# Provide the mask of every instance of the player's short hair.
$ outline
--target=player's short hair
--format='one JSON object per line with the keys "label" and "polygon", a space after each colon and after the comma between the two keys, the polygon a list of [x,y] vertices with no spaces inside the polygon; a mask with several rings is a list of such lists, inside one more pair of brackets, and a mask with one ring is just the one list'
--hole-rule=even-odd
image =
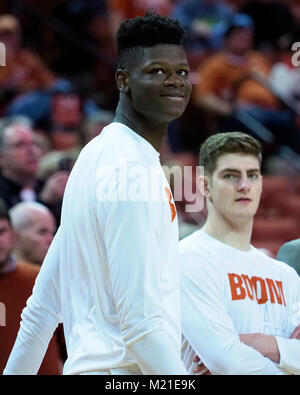
{"label": "player's short hair", "polygon": [[0,198],[0,220],[7,220],[11,225],[11,219],[9,213],[9,211],[4,201]]}
{"label": "player's short hair", "polygon": [[216,133],[205,140],[200,149],[200,166],[204,166],[204,171],[206,175],[211,176],[217,167],[217,162],[220,157],[225,154],[237,153],[238,154],[252,155],[258,158],[260,166],[262,161],[262,147],[259,141],[246,133],[238,132],[226,132],[224,133]]}
{"label": "player's short hair", "polygon": [[139,16],[131,19],[126,19],[121,23],[116,36],[117,55],[118,63],[118,68],[125,68],[128,63],[137,54],[140,58],[143,54],[143,48],[152,47],[161,44],[172,44],[182,46],[184,46],[185,32],[178,21],[178,20],[157,14],[153,11],[149,11],[142,17]]}

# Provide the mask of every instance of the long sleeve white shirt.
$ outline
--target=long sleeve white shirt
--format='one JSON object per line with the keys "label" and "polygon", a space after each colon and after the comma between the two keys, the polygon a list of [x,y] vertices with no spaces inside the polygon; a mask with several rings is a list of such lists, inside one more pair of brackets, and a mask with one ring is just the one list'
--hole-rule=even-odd
{"label": "long sleeve white shirt", "polygon": [[[187,368],[192,374],[192,360],[195,352],[213,374],[300,374],[300,340],[288,339],[299,322],[300,279],[294,269],[279,261],[274,260],[253,247],[248,251],[241,251],[219,241],[207,234],[202,229],[180,241],[179,256],[181,268],[182,326],[184,337],[182,355]],[[263,333],[275,336],[280,354],[280,363],[276,364],[254,349],[241,342],[238,336],[243,333]]]}
{"label": "long sleeve white shirt", "polygon": [[112,123],[83,149],[69,177],[63,201],[61,224],[43,264],[32,294],[23,312],[20,330],[5,370],[4,374],[36,374],[53,332],[59,322],[63,322],[68,356],[64,369],[64,374],[77,374],[112,368],[133,367],[137,366],[143,374],[187,374],[180,357],[181,339],[178,252],[178,227],[177,218],[168,184],[160,164],[159,155],[149,143],[126,126],[119,123]]}

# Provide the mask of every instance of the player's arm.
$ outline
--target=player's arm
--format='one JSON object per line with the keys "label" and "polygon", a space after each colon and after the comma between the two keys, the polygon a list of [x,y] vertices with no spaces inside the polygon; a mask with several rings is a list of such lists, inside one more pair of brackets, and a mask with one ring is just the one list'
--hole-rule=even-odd
{"label": "player's arm", "polygon": [[285,370],[289,373],[300,375],[300,325],[295,328],[295,329],[289,339],[277,336],[268,335],[260,333],[250,334],[241,334],[240,337],[241,341],[251,347],[252,347],[258,351],[263,355],[269,358],[273,361],[279,364],[280,367]]}
{"label": "player's arm", "polygon": [[[182,323],[183,333],[185,337],[208,370],[215,374],[229,374],[233,375],[242,374],[285,374],[275,363],[253,348],[241,342],[239,336],[231,319],[227,313],[222,293],[223,283],[219,273],[210,264],[204,265],[199,265],[200,258],[198,257],[198,265],[191,265],[197,267],[197,271],[190,271],[185,269],[182,278],[182,286],[181,290],[182,302]],[[184,255],[180,255],[181,265],[187,267],[189,259],[195,259],[194,256]]]}
{"label": "player's arm", "polygon": [[261,353],[261,354],[270,359],[274,362],[279,363],[280,359],[280,355],[278,347],[275,336],[265,334],[261,333],[251,333],[249,334],[240,334],[239,336],[241,341],[245,344],[253,348]]}
{"label": "player's arm", "polygon": [[292,332],[290,338],[286,338],[275,336],[280,356],[280,362],[279,366],[286,371],[292,374],[300,375],[300,307],[300,277],[296,271],[292,268],[289,269],[293,272],[289,285],[290,289],[294,291],[293,300],[290,304],[291,308],[289,321],[292,328]]}
{"label": "player's arm", "polygon": [[[110,280],[118,313],[123,341],[133,358],[138,364],[144,374],[187,374],[180,358],[180,351],[172,341],[170,337],[165,320],[166,313],[163,309],[161,276],[163,263],[159,254],[157,228],[157,210],[161,203],[145,201],[119,201],[99,203],[99,219],[103,226],[102,232],[105,242],[109,268]],[[117,189],[121,196],[123,191],[120,179],[117,183]]]}
{"label": "player's arm", "polygon": [[32,294],[28,300],[25,307],[22,312],[20,328],[14,345],[3,373],[7,375],[32,375],[37,374],[46,352],[50,341],[57,326],[61,321],[60,317],[59,286],[58,270],[59,252],[59,231],[58,231],[49,249],[35,283]]}

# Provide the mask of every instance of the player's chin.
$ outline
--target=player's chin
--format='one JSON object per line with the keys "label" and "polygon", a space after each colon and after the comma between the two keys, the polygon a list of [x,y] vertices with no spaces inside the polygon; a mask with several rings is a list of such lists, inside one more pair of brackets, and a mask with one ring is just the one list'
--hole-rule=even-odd
{"label": "player's chin", "polygon": [[248,219],[252,219],[255,215],[257,210],[257,208],[250,205],[250,206],[243,207],[239,207],[232,211],[234,212],[231,214],[237,217]]}
{"label": "player's chin", "polygon": [[184,112],[186,107],[182,108],[176,108],[168,109],[170,110],[165,113],[165,120],[168,122],[170,122],[181,117]]}

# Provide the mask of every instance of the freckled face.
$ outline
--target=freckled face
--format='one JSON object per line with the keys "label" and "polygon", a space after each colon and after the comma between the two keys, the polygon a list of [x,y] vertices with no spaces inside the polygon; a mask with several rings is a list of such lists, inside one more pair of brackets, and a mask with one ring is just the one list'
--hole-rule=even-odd
{"label": "freckled face", "polygon": [[192,86],[189,77],[189,67],[184,49],[181,46],[175,45],[164,44],[144,49],[145,56],[141,58],[139,62],[132,66],[128,72],[128,91],[134,111],[145,117],[149,120],[154,120],[158,122],[168,122],[181,116],[186,108],[191,94]]}

